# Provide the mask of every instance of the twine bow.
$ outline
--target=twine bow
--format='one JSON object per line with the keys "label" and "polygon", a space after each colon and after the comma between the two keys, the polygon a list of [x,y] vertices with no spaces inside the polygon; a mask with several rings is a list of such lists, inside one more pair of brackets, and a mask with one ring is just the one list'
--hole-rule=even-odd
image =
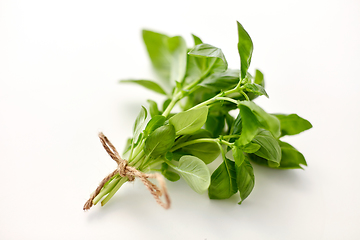
{"label": "twine bow", "polygon": [[[114,176],[118,174],[122,177],[127,177],[129,181],[134,181],[135,177],[138,177],[143,183],[153,196],[158,204],[167,210],[170,206],[170,199],[167,191],[166,184],[163,177],[159,173],[149,174],[144,173],[140,171],[135,168],[128,165],[128,161],[121,158],[115,147],[112,144],[102,132],[100,132],[99,137],[102,144],[105,149],[110,156],[118,165],[117,169],[104,178],[89,199],[84,205],[83,210],[89,210],[93,206],[93,202],[94,198],[98,195],[105,184],[107,182]],[[157,180],[160,186],[160,188],[148,180],[151,178]],[[160,196],[162,196],[164,193],[165,202],[161,201]]]}

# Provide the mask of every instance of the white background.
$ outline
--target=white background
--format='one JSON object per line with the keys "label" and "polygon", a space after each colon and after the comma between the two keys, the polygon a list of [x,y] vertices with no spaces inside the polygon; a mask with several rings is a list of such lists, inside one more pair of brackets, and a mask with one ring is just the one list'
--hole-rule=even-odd
{"label": "white background", "polygon": [[[359,115],[360,19],[360,4],[359,0],[245,1],[159,1],[84,1],[74,0],[50,1],[0,0],[0,239],[248,239],[360,239],[360,202]],[[150,63],[141,39],[141,29],[146,28],[173,35],[182,35],[192,47],[190,34],[194,33],[205,41],[222,49],[231,67],[236,69],[238,65],[236,20],[240,21],[253,39],[254,53],[250,72],[257,68],[264,72],[270,99],[260,97],[256,102],[269,112],[296,113],[312,122],[314,129],[287,139],[305,155],[309,166],[304,170],[279,171],[254,165],[256,184],[251,196],[241,205],[237,205],[239,197],[235,196],[228,200],[209,200],[207,194],[197,195],[182,181],[167,184],[173,204],[169,211],[158,206],[140,182],[126,184],[105,207],[96,206],[87,212],[82,212],[82,206],[101,179],[116,167],[99,142],[96,134],[102,130],[118,149],[122,151],[141,105],[146,105],[146,99],[154,99],[160,102],[163,98],[138,86],[117,84],[119,79],[136,78],[153,78]]]}

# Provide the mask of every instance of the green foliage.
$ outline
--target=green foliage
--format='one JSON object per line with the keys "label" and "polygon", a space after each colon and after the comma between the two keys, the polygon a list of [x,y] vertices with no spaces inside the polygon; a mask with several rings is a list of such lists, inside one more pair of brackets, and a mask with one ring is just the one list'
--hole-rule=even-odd
{"label": "green foliage", "polygon": [[161,78],[170,84],[172,84],[176,81],[181,81],[184,76],[186,68],[186,64],[187,56],[186,58],[187,49],[186,44],[183,38],[178,36],[173,37],[169,37],[163,34],[162,34],[147,30],[143,30],[143,39],[147,49],[148,53],[153,65],[154,69]]}
{"label": "green foliage", "polygon": [[251,39],[249,35],[243,27],[239,22],[237,22],[238,30],[238,40],[239,38],[238,45],[238,50],[240,58],[241,63],[240,66],[241,75],[241,79],[245,78],[246,74],[251,62],[252,55],[253,49],[253,44]]}
{"label": "green foliage", "polygon": [[296,114],[284,115],[286,114],[275,114],[276,117],[280,120],[281,128],[281,136],[290,135],[295,135],[300,133],[311,128],[312,128],[312,126],[310,122],[300,117]]}
{"label": "green foliage", "polygon": [[237,187],[236,178],[236,172],[235,163],[227,158],[225,158],[220,166],[215,170],[211,176],[211,182],[208,193],[210,199],[225,199],[230,197],[238,191]]}
{"label": "green foliage", "polygon": [[134,83],[142,86],[148,89],[164,95],[166,95],[166,93],[162,88],[160,85],[155,82],[148,80],[122,80],[119,82],[126,83]]}
{"label": "green foliage", "polygon": [[[252,101],[259,96],[269,97],[265,89],[264,75],[260,70],[256,70],[253,77],[248,71],[252,59],[253,43],[248,33],[241,24],[237,22],[238,38],[237,48],[240,60],[240,69],[228,69],[228,63],[221,49],[203,42],[198,36],[192,35],[195,47],[188,49],[183,38],[179,36],[172,37],[143,29],[143,38],[153,67],[159,78],[161,85],[151,80],[124,80],[120,82],[134,83],[166,96],[159,106],[154,100],[148,100],[151,119],[147,119],[147,111],[143,106],[135,121],[133,135],[127,142],[126,148],[129,164],[144,172],[155,170],[160,172],[170,181],[177,181],[181,176],[193,190],[201,194],[208,190],[208,194],[211,199],[226,199],[239,192],[241,202],[248,198],[255,185],[254,171],[251,163],[257,163],[271,168],[282,169],[301,168],[307,164],[303,155],[296,148],[280,139],[286,135],[295,135],[311,128],[311,123],[295,114],[270,114]],[[124,183],[118,176],[99,193],[103,196],[118,189],[117,182]],[[217,168],[211,175],[207,164],[216,160],[221,153],[221,158]],[[172,112],[177,103],[181,111]],[[238,111],[236,118],[231,110]],[[233,159],[228,158],[232,155]]]}
{"label": "green foliage", "polygon": [[173,125],[175,128],[176,134],[177,136],[182,135],[195,133],[198,130],[204,125],[207,119],[208,109],[208,107],[202,107],[202,108],[190,110],[183,112],[181,112],[175,115],[169,119],[169,123]]}
{"label": "green foliage", "polygon": [[210,183],[210,172],[208,168],[204,162],[195,156],[185,155],[180,158],[178,166],[170,165],[173,168],[180,174],[191,188],[196,192],[200,194],[204,193],[209,187]]}
{"label": "green foliage", "polygon": [[274,138],[269,131],[265,130],[261,130],[255,137],[252,141],[254,143],[258,144],[260,147],[254,154],[265,159],[269,161],[269,164],[276,167],[280,165],[281,157],[281,149],[277,139]]}
{"label": "green foliage", "polygon": [[147,138],[145,142],[145,153],[155,157],[166,154],[171,148],[172,147],[174,142],[175,142],[175,130],[173,126],[171,125],[165,125],[167,126],[162,126],[154,130]]}
{"label": "green foliage", "polygon": [[[182,152],[190,154],[199,158],[207,164],[211,163],[213,161],[219,156],[220,152],[219,148],[215,142],[199,142],[201,143],[196,143],[186,146],[181,149]],[[193,140],[205,138],[211,138],[212,136],[210,132],[202,129],[199,130],[201,131],[199,131],[193,135],[192,135],[185,141],[189,142]]]}

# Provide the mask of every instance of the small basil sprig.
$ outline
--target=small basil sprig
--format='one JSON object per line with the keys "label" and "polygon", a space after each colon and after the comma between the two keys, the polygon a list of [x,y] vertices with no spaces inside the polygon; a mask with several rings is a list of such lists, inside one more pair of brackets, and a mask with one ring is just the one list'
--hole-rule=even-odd
{"label": "small basil sprig", "polygon": [[[240,61],[239,69],[228,69],[228,63],[221,49],[204,42],[193,34],[194,47],[189,49],[181,36],[173,37],[143,29],[143,39],[153,67],[159,78],[160,82],[149,80],[122,80],[121,83],[134,83],[167,97],[163,102],[148,101],[148,110],[143,106],[134,124],[133,138],[128,140],[125,150],[129,164],[144,172],[158,171],[171,181],[176,181],[182,178],[195,191],[201,194],[208,190],[208,194],[211,199],[226,199],[239,192],[240,204],[249,196],[255,185],[255,176],[252,163],[257,163],[271,168],[282,169],[300,168],[307,165],[304,156],[294,147],[280,138],[287,135],[295,135],[311,128],[311,123],[295,114],[270,114],[252,101],[259,96],[270,97],[265,90],[264,75],[260,70],[256,70],[253,77],[248,71],[252,59],[253,43],[249,35],[240,23],[237,23],[238,35],[238,50]],[[127,179],[116,175],[106,183],[100,193],[94,200],[94,205],[103,198],[102,205],[108,201]],[[211,174],[207,165],[217,159],[221,154],[219,166]],[[172,112],[174,107],[180,102],[181,112]],[[235,117],[230,110],[238,110]]]}

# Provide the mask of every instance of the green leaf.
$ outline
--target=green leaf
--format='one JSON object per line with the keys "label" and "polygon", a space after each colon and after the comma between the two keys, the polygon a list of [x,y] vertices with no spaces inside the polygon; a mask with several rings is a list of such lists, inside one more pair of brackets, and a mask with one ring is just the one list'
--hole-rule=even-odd
{"label": "green leaf", "polygon": [[220,112],[210,112],[205,123],[205,129],[212,133],[212,136],[210,137],[217,137],[221,134],[222,134],[225,124],[225,115],[224,115]]}
{"label": "green leaf", "polygon": [[150,115],[153,119],[153,117],[158,115],[160,114],[158,108],[157,103],[155,101],[151,100],[147,100],[147,101],[149,104],[149,109]]}
{"label": "green leaf", "polygon": [[245,157],[243,153],[241,148],[240,148],[235,145],[235,146],[233,145],[232,149],[231,147],[233,157],[235,162],[235,166],[241,166],[245,159]]}
{"label": "green leaf", "polygon": [[248,83],[244,85],[245,89],[247,92],[251,92],[257,95],[262,96],[260,95],[265,95],[268,99],[269,97],[265,90],[261,85],[254,83]]}
{"label": "green leaf", "polygon": [[302,118],[296,114],[284,115],[286,114],[276,114],[273,116],[275,116],[280,120],[281,132],[281,136],[290,135],[295,135],[300,133],[311,128],[312,128],[312,126],[310,122],[303,118]]}
{"label": "green leaf", "polygon": [[176,173],[172,171],[171,171],[168,169],[169,167],[167,163],[165,162],[161,164],[163,165],[162,166],[161,171],[162,175],[170,181],[174,182],[179,180],[180,178],[180,176]]}
{"label": "green leaf", "polygon": [[166,99],[163,103],[162,110],[163,108],[163,112],[164,112],[170,103],[171,101],[171,99]]}
{"label": "green leaf", "polygon": [[235,163],[229,159],[225,158],[220,166],[215,170],[211,176],[211,183],[210,185],[208,194],[210,199],[225,199],[229,198],[233,195],[238,191],[236,180],[236,174]]}
{"label": "green leaf", "polygon": [[156,83],[152,81],[148,80],[122,80],[119,82],[128,83],[135,83],[140,85],[146,88],[161,94],[166,95],[166,93],[162,88],[161,86]]}
{"label": "green leaf", "polygon": [[274,163],[273,166],[275,167],[280,165],[281,157],[281,149],[277,139],[275,139],[269,131],[265,130],[262,129],[255,137],[252,141],[252,142],[257,144],[261,146],[259,150],[254,153],[255,154],[270,161]]}
{"label": "green leaf", "polygon": [[252,56],[253,48],[253,44],[251,39],[249,35],[245,30],[242,25],[238,22],[237,21],[238,31],[238,36],[239,40],[238,43],[238,50],[240,58],[241,63],[240,65],[241,75],[241,79],[245,78],[248,69],[250,65]]}
{"label": "green leaf", "polygon": [[167,170],[163,172],[162,171],[163,176],[170,181],[175,182],[179,180],[180,178],[179,174],[176,173],[168,170]]}
{"label": "green leaf", "polygon": [[146,30],[143,30],[143,39],[145,44],[154,68],[159,76],[164,80],[169,80],[173,81],[176,80],[181,81],[185,73],[186,67],[187,49],[186,44],[182,37],[177,36],[171,38],[163,34],[158,33]]}
{"label": "green leaf", "polygon": [[249,101],[241,101],[239,105],[240,106],[245,106],[249,108],[256,116],[257,120],[260,122],[261,126],[272,133],[274,137],[278,138],[280,135],[280,121],[274,116],[266,112],[261,108],[253,102]]}
{"label": "green leaf", "polygon": [[[240,146],[242,151],[248,153],[253,153],[258,151],[261,147],[259,144],[254,143],[250,142],[250,143],[244,146]],[[235,142],[236,146],[239,147],[239,143],[238,145],[236,141]]]}
{"label": "green leaf", "polygon": [[170,81],[172,82],[179,81],[179,82],[183,80],[185,76],[186,71],[187,57],[187,49],[185,40],[181,37],[180,36],[176,36],[171,38],[168,40],[168,46],[171,56],[171,62]]}
{"label": "green leaf", "polygon": [[307,166],[306,160],[302,154],[292,146],[289,144],[285,142],[278,140],[279,144],[281,148],[281,157],[280,166],[276,165],[272,162],[271,162],[266,159],[261,157],[254,154],[250,154],[248,155],[251,160],[256,163],[260,165],[268,166],[269,167],[279,169],[303,169],[301,165],[303,165]]}
{"label": "green leaf", "polygon": [[162,126],[154,130],[145,141],[145,145],[144,150],[146,154],[151,154],[152,157],[155,157],[164,154],[170,150],[174,143],[175,139],[175,130],[173,126],[171,125],[165,125],[167,126]]}
{"label": "green leaf", "polygon": [[255,75],[254,82],[255,83],[263,87],[265,87],[264,77],[262,72],[260,70],[256,69]]}
{"label": "green leaf", "polygon": [[133,143],[136,143],[140,134],[144,123],[146,118],[147,118],[147,112],[146,108],[142,106],[141,110],[137,117],[135,121],[133,132],[133,139],[134,139]]}
{"label": "green leaf", "polygon": [[282,156],[279,168],[282,169],[297,169],[297,168],[301,169],[303,168],[299,165],[301,164],[307,166],[306,160],[302,154],[290,144],[285,142],[279,141],[280,146],[281,148]]}
{"label": "green leaf", "polygon": [[[240,113],[241,117],[241,135],[240,137],[237,141],[239,145],[246,145],[255,137],[258,132],[258,131],[260,124],[256,116],[247,105],[239,105]],[[240,128],[238,125],[237,128]],[[235,122],[237,122],[236,119]]]}
{"label": "green leaf", "polygon": [[178,166],[170,165],[173,168],[180,174],[191,188],[196,192],[200,194],[204,193],[208,188],[210,184],[210,173],[208,168],[203,161],[196,157],[195,156],[185,155],[180,158]]}
{"label": "green leaf", "polygon": [[193,33],[192,35],[194,42],[195,45],[198,45],[203,43],[201,39],[195,35]]}
{"label": "green leaf", "polygon": [[182,135],[195,133],[198,130],[205,124],[207,117],[208,111],[208,107],[201,107],[201,108],[190,110],[183,112],[181,112],[175,115],[169,119],[169,123],[173,125],[175,127],[176,135]]}
{"label": "green leaf", "polygon": [[227,112],[225,115],[226,129],[227,127],[226,135],[230,135],[231,133],[231,129],[235,120],[236,119]]}
{"label": "green leaf", "polygon": [[250,163],[248,158],[243,154],[242,150],[238,148],[235,146],[236,147],[232,147],[233,156],[235,161],[236,175],[236,181],[238,189],[240,193],[240,195],[241,201],[238,203],[240,204],[247,198],[252,191],[254,187],[255,181],[253,169]]}
{"label": "green leaf", "polygon": [[[189,145],[182,148],[182,152],[185,152],[195,156],[199,158],[204,161],[205,164],[208,164],[215,160],[219,155],[220,154],[220,150],[216,142],[203,142],[202,143],[198,143]],[[189,141],[204,138],[209,138],[211,137],[211,133],[205,130],[201,129],[200,128],[201,131],[191,136],[186,140]]]}
{"label": "green leaf", "polygon": [[224,71],[226,70],[228,65],[224,55],[221,49],[213,46],[209,44],[200,44],[195,46],[192,50],[190,50],[188,54],[194,56],[202,58],[204,57],[209,58],[214,58],[213,63],[214,67],[213,68],[217,69],[219,71]]}
{"label": "green leaf", "polygon": [[146,127],[144,132],[145,136],[149,135],[151,133],[156,129],[163,125],[164,125],[166,119],[165,117],[161,115],[156,115],[158,116],[154,116],[148,123]]}
{"label": "green leaf", "polygon": [[[204,52],[201,51],[198,56],[197,53],[196,49],[200,49],[203,44],[195,45],[195,49],[189,51],[187,62],[187,66],[185,78],[185,83],[189,84],[195,81],[199,81],[203,80],[207,77],[217,72],[224,72],[227,68],[227,63],[225,63],[223,59],[225,59],[220,49],[215,48],[219,54],[219,59],[218,57],[210,56],[203,56]],[[195,56],[191,54],[193,50],[195,51]]]}
{"label": "green leaf", "polygon": [[[233,122],[231,126],[231,129],[229,135],[240,135],[242,131],[242,121],[241,114],[239,113],[236,118]],[[229,140],[229,142],[233,142],[237,139],[233,138]]]}
{"label": "green leaf", "polygon": [[170,76],[170,72],[171,64],[169,51],[167,46],[167,42],[169,38],[169,37],[163,34],[158,33],[146,30],[143,30],[142,35],[143,35],[143,39],[147,49],[150,58],[152,62],[154,68],[158,74],[162,79],[169,80]]}
{"label": "green leaf", "polygon": [[243,156],[242,154],[243,159],[238,162],[241,164],[238,164],[236,159],[235,158],[236,174],[236,180],[238,189],[239,189],[241,201],[238,203],[240,204],[249,196],[253,189],[255,184],[255,179],[254,175],[253,168],[247,157]]}
{"label": "green leaf", "polygon": [[239,70],[227,69],[226,71],[222,72],[217,72],[212,74],[201,82],[199,85],[208,88],[219,91],[223,91],[228,90],[233,88],[238,84],[239,80]]}

